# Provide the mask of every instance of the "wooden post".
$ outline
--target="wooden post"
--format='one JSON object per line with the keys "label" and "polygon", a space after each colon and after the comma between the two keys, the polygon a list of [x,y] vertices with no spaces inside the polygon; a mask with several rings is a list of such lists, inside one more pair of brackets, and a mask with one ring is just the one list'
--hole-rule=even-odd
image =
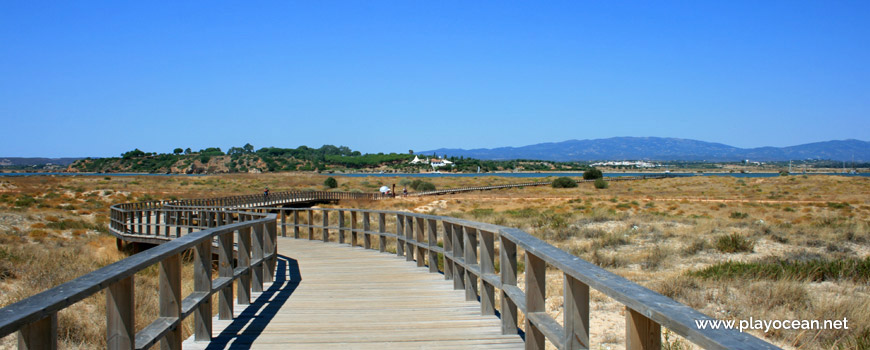
{"label": "wooden post", "polygon": [[401,214],[397,214],[396,223],[396,234],[397,238],[396,244],[397,256],[404,256],[404,216]]}
{"label": "wooden post", "polygon": [[163,217],[164,225],[164,235],[165,237],[169,237],[171,228],[170,229],[171,223],[170,224],[171,217],[170,212],[164,209],[163,213],[164,219]]}
{"label": "wooden post", "polygon": [[530,321],[529,314],[537,312],[546,312],[545,302],[546,292],[546,270],[544,261],[526,250],[525,261],[526,299],[526,317],[525,324],[526,340],[525,338],[526,349],[544,349],[545,341],[545,337],[538,327]]}
{"label": "wooden post", "polygon": [[300,230],[299,229],[299,211],[297,210],[293,210],[294,231],[294,239],[299,239]]}
{"label": "wooden post", "polygon": [[158,211],[153,211],[152,213],[154,214],[155,220],[154,227],[155,225],[155,235],[158,236],[161,234],[161,213]]}
{"label": "wooden post", "polygon": [[[517,251],[516,244],[500,235],[499,239],[500,251],[500,276],[503,287],[508,286],[517,286]],[[518,316],[516,303],[508,297],[503,288],[501,291],[501,308],[500,310],[502,322],[502,334],[517,334]]]}
{"label": "wooden post", "polygon": [[[378,219],[379,227],[379,233],[386,233],[385,213],[379,213]],[[382,235],[378,235],[378,239],[379,251],[383,253],[384,252],[386,251],[386,240],[384,236]]]}
{"label": "wooden post", "polygon": [[452,229],[453,225],[445,221],[442,221],[442,225],[444,232],[443,237],[444,259],[444,272],[445,280],[449,280],[454,278],[453,274],[454,270],[454,263],[453,259],[447,257],[449,256],[453,256],[452,237],[453,236]]}
{"label": "wooden post", "polygon": [[[182,298],[181,293],[181,261],[180,254],[176,254],[165,259],[159,263],[159,317],[174,318],[180,318]],[[161,348],[166,349],[181,350],[182,336],[181,327],[177,326],[167,332],[161,342]]]}
{"label": "wooden post", "polygon": [[18,350],[43,349],[49,349],[53,350],[57,349],[57,313],[54,313],[42,319],[22,327],[18,332]]}
{"label": "wooden post", "polygon": [[[453,255],[454,259],[464,259],[464,255],[463,251],[464,247],[463,234],[463,226],[453,224],[452,239]],[[456,290],[465,289],[465,272],[463,267],[458,263],[453,263],[453,273],[454,289]]]}
{"label": "wooden post", "polygon": [[141,234],[143,233],[143,214],[141,210],[137,210],[136,215],[138,225],[138,229],[136,232],[136,233]]}
{"label": "wooden post", "polygon": [[[212,250],[211,239],[207,239],[196,245],[194,251],[195,255],[194,260],[194,291],[197,292],[210,294],[212,285],[211,272],[212,274],[212,262],[211,264]],[[196,341],[210,341],[212,334],[212,298],[209,296],[196,308],[195,315],[194,335]]]}
{"label": "wooden post", "polygon": [[352,247],[353,247],[357,246],[358,238],[358,232],[356,231],[357,227],[357,213],[356,211],[352,211],[351,213],[350,211],[351,221],[350,227],[351,229],[351,241],[350,243]]}
{"label": "wooden post", "polygon": [[[232,278],[234,273],[233,258],[233,231],[219,236],[218,242],[219,258],[219,277],[227,277]],[[220,290],[219,295],[219,320],[233,320],[233,288],[231,283],[229,286]]]}
{"label": "wooden post", "polygon": [[281,226],[281,235],[282,237],[286,237],[287,236],[286,231],[286,214],[284,210],[282,209],[280,210]]}
{"label": "wooden post", "polygon": [[371,249],[371,236],[369,233],[371,229],[370,217],[370,213],[367,211],[363,213],[363,232],[364,230],[363,239],[363,244],[365,249]]}
{"label": "wooden post", "polygon": [[[464,227],[464,240],[465,244],[464,253],[464,260],[467,265],[477,264],[477,241],[477,230],[470,227]],[[466,301],[478,301],[478,288],[477,277],[470,271],[466,270],[464,275],[465,277],[465,281]]]}
{"label": "wooden post", "polygon": [[314,240],[314,229],[313,210],[307,210],[308,216],[308,226],[309,240]]}
{"label": "wooden post", "polygon": [[187,233],[189,234],[193,232],[193,211],[189,210],[184,213],[187,215],[187,223],[188,229]]}
{"label": "wooden post", "polygon": [[176,211],[174,212],[175,216],[175,223],[176,227],[175,234],[176,238],[181,236],[182,215],[182,211]]}
{"label": "wooden post", "polygon": [[343,244],[345,240],[346,231],[345,228],[344,211],[340,210],[338,212],[339,239],[338,237],[339,243],[339,244]]}
{"label": "wooden post", "polygon": [[146,222],[145,229],[145,234],[149,235],[152,233],[151,224],[151,216],[152,212],[149,210],[150,211],[145,211],[145,218]]}
{"label": "wooden post", "polygon": [[277,221],[270,221],[265,224],[266,230],[264,244],[264,256],[269,255],[264,264],[263,269],[265,276],[264,282],[273,282],[277,263]]}
{"label": "wooden post", "polygon": [[329,240],[329,233],[328,228],[327,228],[329,223],[328,216],[328,211],[326,210],[322,210],[322,220],[323,224],[322,231],[322,241],[324,242],[328,242]]}
{"label": "wooden post", "polygon": [[[251,235],[251,227],[240,228],[238,232],[238,256],[237,261],[239,267],[248,268],[251,266],[251,252],[252,248]],[[241,305],[248,305],[251,301],[251,288],[252,272],[249,268],[248,271],[242,274],[237,281],[237,303]]]}
{"label": "wooden post", "polygon": [[134,324],[135,316],[134,291],[133,274],[109,286],[106,291],[106,299],[107,349],[133,349],[135,346],[135,333]]}
{"label": "wooden post", "polygon": [[416,218],[416,239],[415,237],[416,244],[416,262],[417,267],[424,267],[426,264],[426,253],[427,249],[422,245],[425,241],[425,229],[426,227],[424,218]]}
{"label": "wooden post", "polygon": [[[480,270],[482,275],[491,274],[495,274],[494,263],[494,234],[490,232],[479,230],[481,244],[480,249]],[[487,283],[485,279],[481,278],[481,294],[480,298],[481,310],[481,315],[495,315],[495,306],[494,285]]]}
{"label": "wooden post", "polygon": [[405,251],[406,261],[410,262],[414,260],[414,251],[415,251],[413,243],[414,237],[413,233],[414,229],[414,218],[410,216],[405,216],[406,223],[405,228],[405,243],[406,247]]}
{"label": "wooden post", "polygon": [[565,337],[564,344],[567,349],[589,349],[589,286],[564,273],[564,321]]}
{"label": "wooden post", "polygon": [[428,247],[428,257],[429,273],[435,273],[439,272],[438,265],[438,256],[434,249],[437,245],[437,220],[433,219],[428,219],[428,235],[427,239]]}
{"label": "wooden post", "polygon": [[626,350],[636,350],[661,349],[661,332],[660,325],[648,318],[630,308],[625,307],[626,333]]}
{"label": "wooden post", "polygon": [[252,259],[254,262],[261,261],[260,266],[252,269],[253,271],[252,292],[263,292],[264,275],[263,277],[265,262],[261,260],[264,256],[264,248],[265,224],[259,223],[253,226],[253,239]]}

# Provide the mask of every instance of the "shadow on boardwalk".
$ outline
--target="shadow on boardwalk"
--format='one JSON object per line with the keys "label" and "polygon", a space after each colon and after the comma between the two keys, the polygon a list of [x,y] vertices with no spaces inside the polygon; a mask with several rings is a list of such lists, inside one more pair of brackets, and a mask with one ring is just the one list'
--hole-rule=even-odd
{"label": "shadow on boardwalk", "polygon": [[273,284],[259,296],[217,336],[211,342],[206,349],[248,349],[254,340],[262,333],[264,329],[280,310],[283,305],[297,288],[302,279],[297,260],[282,255],[278,255],[276,274]]}

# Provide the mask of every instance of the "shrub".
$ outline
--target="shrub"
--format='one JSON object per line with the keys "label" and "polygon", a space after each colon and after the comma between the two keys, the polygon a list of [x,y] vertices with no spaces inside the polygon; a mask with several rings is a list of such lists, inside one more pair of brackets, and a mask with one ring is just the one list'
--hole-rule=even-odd
{"label": "shrub", "polygon": [[736,233],[731,233],[733,234],[721,236],[717,239],[716,248],[721,252],[725,253],[748,252],[752,252],[754,248],[754,243],[746,238]]}
{"label": "shrub", "polygon": [[731,212],[729,216],[734,219],[743,219],[748,217],[749,216],[747,213],[737,212]]}
{"label": "shrub", "polygon": [[554,188],[573,188],[578,186],[576,182],[568,177],[559,177],[553,181],[552,186]]}
{"label": "shrub", "polygon": [[338,185],[338,183],[336,179],[332,177],[328,177],[324,182],[324,186],[325,186],[328,188],[336,188]]}
{"label": "shrub", "polygon": [[608,188],[609,185],[608,184],[603,178],[597,178],[594,182],[594,187],[598,189],[604,189]]}
{"label": "shrub", "polygon": [[598,169],[593,167],[587,170],[583,173],[583,179],[586,180],[598,179],[603,178],[603,173]]}
{"label": "shrub", "polygon": [[708,279],[741,278],[776,280],[791,280],[821,282],[825,281],[848,280],[858,283],[865,283],[870,280],[870,257],[863,259],[852,258],[831,260],[818,258],[804,261],[789,259],[770,258],[752,262],[745,262],[729,261],[710,266],[703,269],[689,272],[689,275]]}

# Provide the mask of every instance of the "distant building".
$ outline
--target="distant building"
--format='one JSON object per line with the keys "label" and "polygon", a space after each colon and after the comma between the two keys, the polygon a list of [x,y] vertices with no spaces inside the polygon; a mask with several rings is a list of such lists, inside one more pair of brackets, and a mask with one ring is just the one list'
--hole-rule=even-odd
{"label": "distant building", "polygon": [[446,159],[436,157],[431,159],[420,159],[416,154],[414,159],[410,161],[410,164],[428,164],[433,167],[439,167],[453,164],[454,163]]}
{"label": "distant building", "polygon": [[591,166],[631,166],[639,168],[650,168],[659,167],[662,165],[641,161],[609,161],[605,162],[600,162],[591,164]]}

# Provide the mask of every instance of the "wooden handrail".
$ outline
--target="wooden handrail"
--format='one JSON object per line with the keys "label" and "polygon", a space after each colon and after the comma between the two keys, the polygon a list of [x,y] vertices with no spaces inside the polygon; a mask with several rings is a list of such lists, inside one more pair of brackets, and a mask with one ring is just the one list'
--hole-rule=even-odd
{"label": "wooden handrail", "polygon": [[[213,210],[204,212],[215,220],[200,231],[179,237],[167,243],[134,255],[31,297],[0,309],[0,337],[19,331],[20,344],[27,348],[57,347],[57,312],[102,290],[106,290],[107,333],[108,347],[115,349],[147,348],[163,339],[170,349],[181,348],[180,322],[191,314],[196,314],[195,335],[197,340],[208,340],[211,336],[211,295],[221,293],[220,303],[221,317],[228,309],[232,318],[232,282],[243,276],[273,274],[275,267],[270,262],[278,257],[273,243],[277,214],[261,214],[246,212]],[[160,264],[159,317],[140,332],[133,334],[134,316],[133,307],[134,293],[133,274],[155,264]],[[233,263],[234,234],[238,230],[241,240],[250,239],[250,230],[254,231],[253,240],[268,248],[246,260],[240,259],[240,267]],[[181,253],[192,247],[195,253],[194,266],[194,292],[182,298],[180,290],[181,276]],[[219,270],[218,279],[211,280],[213,237],[218,237]],[[262,289],[262,279],[254,282]],[[148,206],[140,206],[141,210],[147,210]],[[238,254],[248,254],[244,250]]]}
{"label": "wooden handrail", "polygon": [[[722,329],[697,329],[696,321],[713,319],[693,309],[561,250],[519,229],[449,217],[394,211],[328,208],[270,208],[279,212],[283,236],[290,228],[293,237],[299,239],[307,229],[309,239],[331,241],[330,230],[337,231],[337,243],[384,251],[388,240],[395,243],[397,255],[421,267],[428,265],[430,272],[443,273],[446,279],[453,280],[455,289],[464,290],[468,301],[480,300],[482,315],[495,314],[495,290],[499,290],[503,334],[517,334],[517,311],[522,311],[525,316],[526,348],[543,350],[546,339],[560,349],[589,348],[589,290],[594,289],[621,303],[626,309],[627,349],[659,348],[661,344],[661,325],[702,347],[710,349],[774,349],[778,348],[747,333]],[[561,325],[546,313],[546,267],[558,269],[564,277],[563,321]],[[518,247],[525,254],[525,291],[517,286]],[[338,215],[337,226],[330,226],[329,214]],[[371,217],[378,217],[377,229],[371,227]],[[308,217],[308,223],[300,223],[299,216]],[[497,273],[494,268],[496,256],[500,267]],[[318,213],[323,224],[315,224]],[[316,238],[314,230],[319,230],[321,235]],[[344,219],[350,213],[350,223]],[[395,231],[387,232],[390,225]],[[289,223],[286,216],[293,216]],[[439,270],[439,261],[444,268]]]}

